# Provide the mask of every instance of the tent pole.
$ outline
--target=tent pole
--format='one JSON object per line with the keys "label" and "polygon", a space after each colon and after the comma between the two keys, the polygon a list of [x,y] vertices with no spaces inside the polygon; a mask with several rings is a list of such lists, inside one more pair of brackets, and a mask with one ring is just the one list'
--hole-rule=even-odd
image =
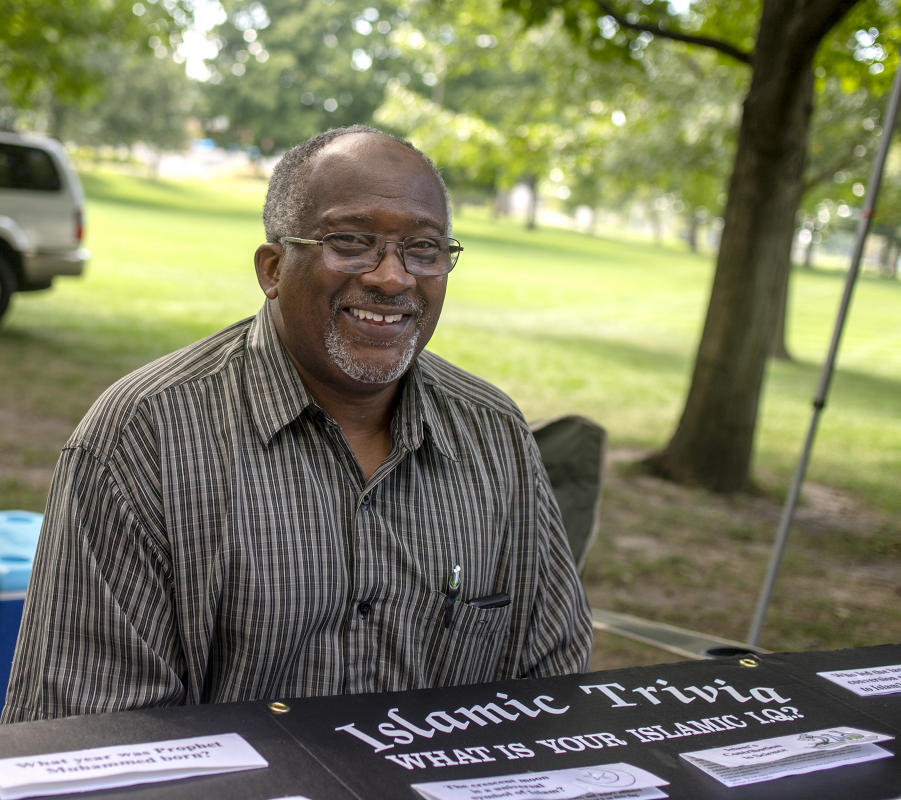
{"label": "tent pole", "polygon": [[813,402],[813,411],[803,448],[782,512],[769,566],[759,597],[747,640],[750,646],[756,645],[782,558],[813,445],[820,414],[824,408],[840,340],[848,310],[854,285],[859,272],[865,243],[874,214],[885,163],[898,113],[901,90],[901,68],[895,74],[884,121],[880,145],[874,162],[850,264],[828,353],[822,371],[818,390]]}

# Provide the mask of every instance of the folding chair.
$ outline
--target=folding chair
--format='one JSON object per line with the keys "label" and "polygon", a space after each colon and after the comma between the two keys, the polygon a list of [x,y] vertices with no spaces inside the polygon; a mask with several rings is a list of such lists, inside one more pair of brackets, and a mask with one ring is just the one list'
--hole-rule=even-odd
{"label": "folding chair", "polygon": [[536,423],[531,426],[560,509],[572,553],[578,570],[582,572],[589,551],[598,536],[600,525],[600,506],[602,493],[607,432],[603,427],[584,417],[576,415],[565,415]]}
{"label": "folding chair", "polygon": [[[583,416],[563,415],[531,426],[560,509],[572,553],[580,574],[583,570],[587,556],[599,533],[600,523],[599,515],[605,468],[606,430]],[[618,612],[591,608],[594,630],[615,634],[690,659],[705,659],[768,651],[744,643]]]}

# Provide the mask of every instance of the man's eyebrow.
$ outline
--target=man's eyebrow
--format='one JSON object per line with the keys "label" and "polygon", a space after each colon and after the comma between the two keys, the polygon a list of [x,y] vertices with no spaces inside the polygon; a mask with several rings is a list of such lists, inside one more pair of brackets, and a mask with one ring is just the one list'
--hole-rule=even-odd
{"label": "man's eyebrow", "polygon": [[325,213],[322,217],[322,222],[330,224],[353,223],[370,224],[374,222],[374,218],[368,215],[360,214],[333,214]]}
{"label": "man's eyebrow", "polygon": [[426,217],[420,217],[413,220],[414,224],[421,227],[433,227],[439,230],[443,230],[445,226],[443,223],[438,220]]}
{"label": "man's eyebrow", "polygon": [[[366,214],[351,213],[343,214],[341,213],[331,214],[328,211],[321,216],[321,222],[330,225],[352,224],[371,225],[375,223],[375,218]],[[430,217],[420,216],[409,220],[411,225],[417,227],[429,227],[439,230],[443,230],[444,226],[440,221]]]}

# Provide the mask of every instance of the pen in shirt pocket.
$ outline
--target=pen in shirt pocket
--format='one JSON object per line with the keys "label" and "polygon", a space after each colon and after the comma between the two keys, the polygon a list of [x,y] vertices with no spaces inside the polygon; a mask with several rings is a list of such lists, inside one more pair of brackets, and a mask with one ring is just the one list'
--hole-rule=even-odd
{"label": "pen in shirt pocket", "polygon": [[455,604],[459,598],[460,593],[462,586],[462,570],[459,564],[454,566],[451,577],[449,578],[444,605],[444,627],[449,628],[452,622],[453,618]]}
{"label": "pen in shirt pocket", "polygon": [[497,593],[470,600],[467,604],[475,608],[485,609],[498,608],[504,607],[510,604],[510,595],[506,593]]}

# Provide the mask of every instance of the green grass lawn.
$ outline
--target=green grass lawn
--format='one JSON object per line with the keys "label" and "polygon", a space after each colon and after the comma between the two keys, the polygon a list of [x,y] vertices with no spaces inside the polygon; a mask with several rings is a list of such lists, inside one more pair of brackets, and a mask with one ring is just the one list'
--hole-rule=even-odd
{"label": "green grass lawn", "polygon": [[[430,348],[508,390],[531,419],[573,410],[591,416],[608,427],[614,445],[650,448],[664,444],[681,411],[712,276],[712,258],[638,242],[622,242],[559,230],[525,231],[517,224],[465,209],[456,214],[455,232],[467,248],[451,278],[444,314]],[[256,311],[263,298],[253,275],[252,252],[262,238],[260,210],[265,184],[251,179],[180,182],[151,180],[98,171],[84,176],[88,204],[87,243],[94,254],[83,279],[60,279],[52,291],[17,296],[2,329],[5,380],[0,399],[27,392],[36,412],[76,420],[103,385],[129,369]],[[901,284],[864,274],[857,287],[828,404],[822,418],[809,474],[811,478],[858,492],[867,502],[901,512],[901,326]],[[755,475],[765,488],[780,492],[798,457],[843,284],[843,276],[833,271],[795,272],[789,340],[796,362],[771,364],[758,429]]]}
{"label": "green grass lawn", "polygon": [[[83,278],[58,280],[51,291],[18,295],[0,330],[0,508],[43,508],[49,474],[62,442],[92,401],[113,380],[137,366],[257,311],[263,299],[253,272],[252,253],[263,237],[260,211],[266,186],[259,180],[157,181],[98,170],[83,176],[88,197],[87,244],[94,255]],[[451,278],[444,313],[430,349],[505,388],[532,420],[569,411],[585,414],[607,427],[613,449],[641,451],[664,445],[681,412],[712,277],[713,257],[667,247],[550,229],[527,232],[516,222],[490,219],[482,210],[464,208],[455,214],[455,234],[466,248]],[[795,564],[813,583],[821,577],[816,552],[825,553],[841,568],[850,558],[901,563],[901,285],[864,273],[857,287],[827,408],[823,414],[809,471],[810,481],[834,488],[879,517],[873,536],[842,535],[812,546],[807,566]],[[778,503],[785,492],[800,451],[843,286],[843,276],[834,270],[796,271],[793,279],[789,345],[797,361],[770,365],[758,430],[754,475],[764,497]],[[698,492],[687,506],[656,506],[652,517],[639,498],[633,508],[609,495],[614,519],[646,515],[640,523],[662,537],[668,528],[711,527],[692,547],[710,549],[752,543],[759,562],[768,537],[746,519],[755,512],[736,501],[714,522],[701,520],[696,510],[712,501]],[[622,558],[615,574],[599,563],[590,570],[597,590],[618,580],[627,593],[629,575],[686,585],[693,557],[686,537],[679,552],[655,560]],[[853,615],[836,642],[814,602],[800,630],[784,632],[789,646],[847,643]],[[729,636],[744,633],[719,607],[702,621]],[[901,617],[894,615],[886,628],[901,634]],[[692,626],[685,609],[673,621]],[[880,620],[875,618],[872,638],[878,637]]]}
{"label": "green grass lawn", "polygon": [[[609,428],[613,443],[646,448],[663,444],[675,425],[683,404],[712,278],[712,258],[646,244],[624,243],[555,230],[529,232],[462,214],[456,230],[468,248],[458,274],[454,273],[447,311],[433,348],[502,385],[533,418],[571,410],[590,415]],[[827,409],[822,416],[810,477],[860,493],[867,501],[901,512],[901,331],[896,321],[901,311],[901,284],[864,275],[858,284]],[[843,276],[832,272],[795,272],[789,342],[796,361],[771,365],[757,438],[757,477],[764,486],[778,492],[787,483],[802,444],[843,285]]]}

